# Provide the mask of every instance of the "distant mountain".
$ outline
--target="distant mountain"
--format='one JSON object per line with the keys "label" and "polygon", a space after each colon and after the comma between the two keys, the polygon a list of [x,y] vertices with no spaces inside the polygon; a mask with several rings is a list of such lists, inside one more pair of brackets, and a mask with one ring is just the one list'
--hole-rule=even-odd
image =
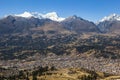
{"label": "distant mountain", "polygon": [[25,12],[25,13],[17,15],[11,15],[7,16],[4,18],[0,20],[0,33],[21,33],[23,34],[28,33],[26,34],[40,32],[40,33],[42,32],[46,33],[53,32],[61,34],[65,33],[69,34],[68,33],[72,34],[70,33],[78,33],[76,34],[84,33],[93,32],[97,32],[99,31],[95,24],[93,22],[89,22],[89,21],[76,16],[75,15],[67,18],[66,19],[56,16],[58,15],[54,12],[45,14],[46,15],[43,15],[39,13],[31,13]]}
{"label": "distant mountain", "polygon": [[32,17],[28,18],[20,17],[16,16],[12,16],[10,15],[0,20],[0,33],[4,33],[2,34],[7,33],[7,34],[12,33],[24,33],[25,32],[26,33],[30,31],[30,28],[35,28],[36,27],[43,26],[43,25],[51,22],[53,20],[47,19],[40,19]]}
{"label": "distant mountain", "polygon": [[118,33],[116,34],[120,33],[120,15],[114,14],[111,15],[106,17],[105,17],[101,20],[99,21],[98,25],[97,25],[101,32],[108,33]]}
{"label": "distant mountain", "polygon": [[54,31],[52,32],[63,33],[78,33],[76,34],[87,33],[91,32],[94,33],[101,33],[99,32],[106,33],[115,33],[119,34],[120,32],[120,15],[114,14],[113,14],[109,16],[105,17],[102,19],[96,24],[95,23],[84,19],[80,17],[78,17],[75,15],[71,16],[67,18],[63,18],[58,16],[56,12],[54,12],[43,14],[36,12],[25,12],[21,14],[19,14],[9,15],[1,19],[0,20],[0,33],[24,33],[22,34],[27,33],[35,33],[35,31],[42,33],[41,32],[41,31],[47,33],[47,31],[49,32]]}
{"label": "distant mountain", "polygon": [[95,24],[94,23],[84,19],[76,16],[76,15],[66,18],[64,21],[62,21],[63,26],[67,29],[71,31],[74,31],[78,33],[82,33],[85,32],[83,33],[90,32],[98,32],[99,31]]}
{"label": "distant mountain", "polygon": [[118,15],[114,13],[115,14],[108,15],[110,16],[105,16],[104,18],[99,21],[99,22],[110,21],[117,21],[115,20],[120,21],[120,15]]}

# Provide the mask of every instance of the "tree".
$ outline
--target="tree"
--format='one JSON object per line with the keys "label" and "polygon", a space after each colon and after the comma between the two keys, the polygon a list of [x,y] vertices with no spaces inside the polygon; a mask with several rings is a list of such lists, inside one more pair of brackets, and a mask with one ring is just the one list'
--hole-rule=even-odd
{"label": "tree", "polygon": [[29,76],[27,71],[27,73],[26,80],[29,80]]}
{"label": "tree", "polygon": [[31,80],[37,80],[37,75],[33,75],[33,79]]}
{"label": "tree", "polygon": [[51,68],[51,71],[57,70],[56,69],[53,65]]}

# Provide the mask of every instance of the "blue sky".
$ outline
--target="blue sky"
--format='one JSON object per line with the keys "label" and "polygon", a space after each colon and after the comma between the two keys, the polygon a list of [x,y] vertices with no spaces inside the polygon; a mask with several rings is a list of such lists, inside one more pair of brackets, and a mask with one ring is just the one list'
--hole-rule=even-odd
{"label": "blue sky", "polygon": [[58,16],[64,17],[73,16],[71,15],[76,15],[85,19],[87,19],[91,21],[97,21],[105,16],[109,15],[113,13],[120,14],[120,0],[0,0],[0,17],[1,17],[8,14],[14,14],[23,13],[24,11],[35,12],[46,13],[54,11],[58,13],[60,15]]}

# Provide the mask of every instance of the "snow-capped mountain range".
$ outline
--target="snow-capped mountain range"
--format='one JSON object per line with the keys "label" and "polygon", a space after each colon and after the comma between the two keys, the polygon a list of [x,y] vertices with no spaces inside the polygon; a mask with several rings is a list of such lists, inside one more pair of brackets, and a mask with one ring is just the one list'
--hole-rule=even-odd
{"label": "snow-capped mountain range", "polygon": [[[28,18],[34,17],[35,18],[44,19],[48,18],[46,19],[51,19],[51,20],[60,22],[66,19],[66,18],[61,17],[60,18],[56,12],[51,12],[44,14],[37,12],[29,12],[25,11],[24,13],[18,14],[13,14],[13,16],[21,17]],[[100,22],[109,21],[116,21],[114,20],[120,21],[120,15],[113,13],[115,14],[112,14],[108,16],[106,16],[97,22],[98,25]]]}
{"label": "snow-capped mountain range", "polygon": [[[61,26],[65,28],[66,29],[70,30],[74,30],[79,33],[81,33],[81,31],[85,32],[84,31],[88,32],[86,31],[90,31],[94,32],[92,31],[98,32],[98,31],[106,33],[109,32],[120,32],[120,15],[114,14],[110,14],[112,15],[107,16],[100,20],[95,24],[95,23],[84,19],[80,17],[77,17],[76,15],[65,18],[61,17],[58,16],[56,12],[52,12],[44,14],[36,12],[25,12],[21,14],[17,14],[9,15],[2,19],[0,19],[0,26],[4,28],[7,26],[9,27],[9,25],[14,26],[22,26],[22,27],[27,25],[28,26],[32,26],[30,27],[36,26],[40,26],[44,24],[47,24],[48,27],[48,23],[51,24],[49,26]],[[58,23],[53,23],[55,22],[60,22]],[[50,20],[52,22],[49,22]]]}
{"label": "snow-capped mountain range", "polygon": [[64,20],[66,18],[58,17],[58,16],[56,12],[52,12],[44,14],[36,12],[25,12],[21,14],[15,14],[14,16],[22,17],[27,18],[35,17],[36,18],[43,19],[47,18],[53,20],[54,21],[58,21],[59,22]]}

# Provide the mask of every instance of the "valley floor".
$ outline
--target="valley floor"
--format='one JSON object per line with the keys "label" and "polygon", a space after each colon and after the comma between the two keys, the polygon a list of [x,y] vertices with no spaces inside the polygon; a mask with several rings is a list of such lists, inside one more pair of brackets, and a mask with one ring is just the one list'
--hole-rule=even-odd
{"label": "valley floor", "polygon": [[[8,69],[19,70],[33,70],[33,69],[38,67],[41,66],[54,66],[58,69],[71,68],[84,68],[92,71],[101,72],[108,73],[114,75],[120,75],[120,59],[114,59],[116,60],[112,59],[96,58],[88,57],[86,58],[85,56],[81,55],[73,56],[75,55],[65,56],[58,56],[54,55],[54,56],[43,57],[33,56],[31,60],[31,58],[24,60],[21,61],[17,60],[11,61],[13,60],[7,61],[0,61],[0,65],[2,65],[1,67]],[[4,70],[3,72],[5,73]],[[7,73],[9,73],[8,71]]]}

